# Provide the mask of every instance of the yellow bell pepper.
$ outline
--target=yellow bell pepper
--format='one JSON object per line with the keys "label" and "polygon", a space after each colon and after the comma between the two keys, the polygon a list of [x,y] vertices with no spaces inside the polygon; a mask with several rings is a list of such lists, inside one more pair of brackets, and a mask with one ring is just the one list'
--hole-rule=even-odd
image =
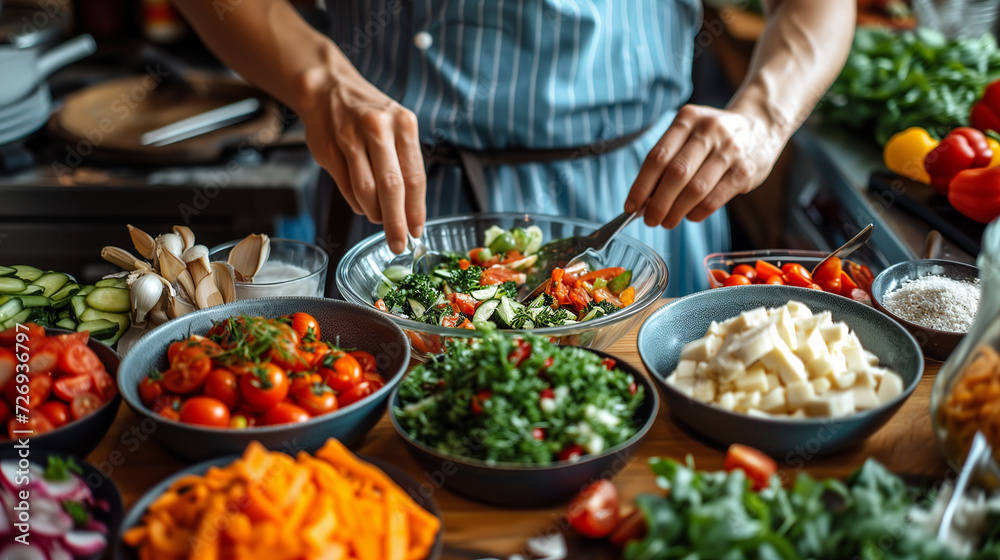
{"label": "yellow bell pepper", "polygon": [[1000,142],[992,137],[987,135],[986,138],[987,143],[992,151],[993,155],[989,164],[985,167],[993,167],[1000,166]]}
{"label": "yellow bell pepper", "polygon": [[930,184],[930,177],[924,168],[924,158],[939,144],[925,129],[918,127],[911,127],[890,137],[884,146],[883,156],[884,162],[889,169],[901,175],[926,183]]}

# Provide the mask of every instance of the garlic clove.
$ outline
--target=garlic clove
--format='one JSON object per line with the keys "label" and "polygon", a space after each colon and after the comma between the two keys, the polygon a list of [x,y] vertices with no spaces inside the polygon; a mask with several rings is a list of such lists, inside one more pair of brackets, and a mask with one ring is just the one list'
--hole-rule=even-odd
{"label": "garlic clove", "polygon": [[128,224],[127,227],[134,246],[140,255],[147,259],[152,259],[155,257],[156,243],[152,236],[140,229]]}

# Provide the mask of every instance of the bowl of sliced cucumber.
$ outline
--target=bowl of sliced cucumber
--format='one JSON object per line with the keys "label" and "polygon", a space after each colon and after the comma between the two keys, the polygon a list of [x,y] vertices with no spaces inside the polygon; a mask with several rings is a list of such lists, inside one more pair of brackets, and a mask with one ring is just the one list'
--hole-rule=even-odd
{"label": "bowl of sliced cucumber", "polygon": [[114,345],[130,325],[130,308],[129,291],[124,278],[111,278],[102,280],[93,285],[81,285],[69,274],[53,271],[45,271],[29,265],[0,266],[0,330],[5,330],[19,324],[33,322],[42,326],[77,331],[90,331],[90,336],[109,345]]}

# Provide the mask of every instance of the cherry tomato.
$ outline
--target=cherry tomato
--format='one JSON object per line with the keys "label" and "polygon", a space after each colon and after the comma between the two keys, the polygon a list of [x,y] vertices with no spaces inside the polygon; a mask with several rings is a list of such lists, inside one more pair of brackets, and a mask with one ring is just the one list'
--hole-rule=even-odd
{"label": "cherry tomato", "polygon": [[534,428],[532,431],[532,438],[540,441],[544,441],[546,437],[546,431],[542,428]]}
{"label": "cherry tomato", "polygon": [[[13,410],[4,400],[0,400],[0,423],[6,423],[13,415]],[[2,434],[0,434],[0,438],[2,438]]]}
{"label": "cherry tomato", "polygon": [[62,372],[68,375],[82,376],[90,374],[93,371],[104,366],[94,351],[84,344],[80,343],[74,343],[66,347],[62,353],[59,362],[59,367]]}
{"label": "cherry tomato", "polygon": [[231,414],[229,425],[230,428],[243,429],[254,426],[257,423],[254,417],[244,413]]}
{"label": "cherry tomato", "polygon": [[216,368],[210,372],[205,381],[205,385],[203,391],[204,395],[216,399],[224,404],[231,410],[235,410],[239,404],[240,395],[237,377],[232,371],[224,368]]}
{"label": "cherry tomato", "polygon": [[63,401],[67,402],[71,402],[77,395],[91,391],[93,383],[92,377],[88,374],[79,374],[81,375],[64,376],[56,380],[52,385],[54,395]]}
{"label": "cherry tomato", "polygon": [[331,388],[325,385],[321,380],[317,382],[305,383],[298,384],[293,388],[292,395],[298,405],[305,410],[312,416],[315,416],[334,411],[338,408],[338,402],[336,394]]}
{"label": "cherry tomato", "polygon": [[[13,407],[19,404],[30,410],[34,410],[46,402],[49,398],[51,394],[52,384],[52,378],[48,375],[34,375],[29,378],[27,385],[27,393],[22,394],[18,389],[21,385],[17,383],[8,383],[5,392],[8,403]],[[23,397],[19,402],[18,397]]]}
{"label": "cherry tomato", "polygon": [[287,397],[289,392],[289,381],[284,369],[273,363],[264,363],[254,368],[249,372],[240,376],[239,381],[240,396],[245,404],[252,409],[260,411],[266,411]]}
{"label": "cherry tomato", "polygon": [[557,456],[558,461],[569,461],[574,462],[580,458],[586,451],[579,444],[570,444],[561,450]]}
{"label": "cherry tomato", "polygon": [[163,418],[175,421],[180,421],[180,417],[178,409],[173,408],[162,408],[157,414]]}
{"label": "cherry tomato", "polygon": [[[353,356],[346,354],[330,353],[323,361],[324,366],[320,370],[326,384],[338,393],[343,393],[348,391],[362,381],[362,371],[359,363]],[[342,407],[345,404],[341,402]]]}
{"label": "cherry tomato", "polygon": [[782,276],[782,270],[775,266],[762,260],[757,260],[755,264],[755,269],[758,279],[765,282],[770,278],[774,276]]}
{"label": "cherry tomato", "polygon": [[386,304],[383,299],[379,298],[375,303],[376,308],[384,312],[388,312],[389,310]]}
{"label": "cherry tomato", "polygon": [[307,313],[302,312],[298,312],[292,315],[292,328],[297,334],[301,342],[316,342],[320,341],[321,331],[318,321],[314,317]]}
{"label": "cherry tomato", "polygon": [[502,267],[490,267],[484,271],[480,279],[480,285],[498,285],[508,281],[517,281],[521,273]]}
{"label": "cherry tomato", "polygon": [[[46,332],[44,328],[34,323],[27,323],[19,327],[13,327],[0,332],[0,346],[11,348],[15,347],[18,342],[30,348],[34,348],[39,343],[46,339]],[[19,334],[23,335],[19,341],[18,337]]]}
{"label": "cherry tomato", "polygon": [[583,536],[591,538],[601,538],[608,535],[617,528],[619,521],[619,502],[618,493],[615,487],[610,481],[603,479],[590,484],[581,491],[570,503],[567,510],[567,519],[571,527]]}
{"label": "cherry tomato", "polygon": [[515,347],[508,355],[507,360],[516,367],[519,367],[532,353],[532,345],[522,339],[517,339],[515,342]]}
{"label": "cherry tomato", "polygon": [[617,528],[613,531],[609,537],[609,541],[616,546],[623,547],[629,542],[633,540],[641,540],[646,536],[647,528],[642,512],[636,509],[622,520]]}
{"label": "cherry tomato", "polygon": [[326,343],[320,342],[307,342],[299,344],[299,354],[305,361],[308,366],[306,370],[314,370],[320,366],[324,357],[329,353],[331,349]]}
{"label": "cherry tomato", "polygon": [[271,348],[270,355],[272,361],[286,370],[290,372],[298,372],[305,371],[311,368],[311,364],[308,363],[306,358],[301,355],[298,348],[299,344],[298,335],[289,325],[281,323],[277,323],[273,324],[277,331],[274,337]]}
{"label": "cherry tomato", "polygon": [[728,471],[738,468],[744,471],[748,479],[752,481],[754,490],[758,491],[769,486],[771,476],[777,472],[777,465],[774,460],[763,453],[751,447],[739,444],[732,444],[727,451],[724,463],[724,469]]}
{"label": "cherry tomato", "polygon": [[[195,392],[202,387],[211,369],[211,360],[197,349],[189,349],[181,352],[177,357],[173,366],[163,373],[163,385],[165,389],[174,393],[187,394]],[[186,355],[189,351],[193,354]]]}
{"label": "cherry tomato", "polygon": [[159,397],[163,395],[165,391],[162,382],[162,375],[158,372],[153,372],[148,375],[140,382],[139,387],[140,400],[145,406],[150,407]]}
{"label": "cherry tomato", "polygon": [[220,400],[205,396],[195,396],[186,400],[181,406],[179,413],[181,421],[185,423],[213,427],[228,427],[230,420],[230,409]]}
{"label": "cherry tomato", "polygon": [[165,393],[156,399],[150,407],[153,412],[158,413],[168,409],[177,412],[180,408],[183,399],[178,395]]}
{"label": "cherry tomato", "polygon": [[765,282],[765,284],[772,285],[785,285],[784,278],[780,275],[776,275],[768,278]]}
{"label": "cherry tomato", "polygon": [[716,287],[721,287],[726,279],[730,276],[730,272],[720,269],[710,269],[709,280],[710,284],[713,288]]}
{"label": "cherry tomato", "polygon": [[[11,439],[23,438],[26,436],[36,436],[53,430],[55,427],[49,419],[44,415],[38,413],[28,414],[28,421],[22,424],[13,418],[8,421],[8,434]],[[16,431],[32,432],[28,434],[15,434]]]}
{"label": "cherry tomato", "polygon": [[747,264],[740,264],[733,268],[730,274],[736,275],[736,274],[744,276],[752,282],[756,281],[757,275],[756,269],[754,267]]}
{"label": "cherry tomato", "polygon": [[447,296],[448,301],[455,303],[458,307],[460,312],[464,313],[465,315],[472,316],[475,312],[479,302],[469,294],[461,293],[452,293]]}
{"label": "cherry tomato", "polygon": [[270,425],[305,422],[311,418],[308,412],[299,406],[286,402],[279,402],[267,410],[262,419],[264,424]]}
{"label": "cherry tomato", "polygon": [[31,375],[45,374],[50,373],[59,365],[60,349],[58,344],[49,340],[45,340],[32,349],[27,362]]}
{"label": "cherry tomato", "polygon": [[602,358],[602,365],[610,371],[613,371],[616,365],[616,360],[609,358]]}
{"label": "cherry tomato", "polygon": [[345,407],[363,399],[372,394],[376,391],[371,382],[366,381],[362,381],[347,391],[340,394],[338,398],[341,407]]}
{"label": "cherry tomato", "polygon": [[840,294],[846,297],[850,297],[853,290],[858,288],[857,284],[853,280],[847,272],[842,270],[841,275],[841,290]]}
{"label": "cherry tomato", "polygon": [[380,389],[385,385],[384,381],[381,375],[377,373],[371,372],[365,372],[363,375],[363,379],[368,382],[371,386],[373,391]]}
{"label": "cherry tomato", "polygon": [[75,396],[70,405],[71,412],[74,419],[80,419],[92,413],[103,406],[104,402],[95,393],[85,392]]}
{"label": "cherry tomato", "polygon": [[750,285],[753,283],[747,277],[737,274],[730,275],[724,282],[722,286],[726,287],[746,285]]}
{"label": "cherry tomato", "polygon": [[15,353],[11,350],[4,347],[0,347],[0,390],[5,389],[9,381],[15,378],[16,374],[16,368],[18,361]]}
{"label": "cherry tomato", "polygon": [[347,353],[356,359],[363,372],[377,372],[377,362],[375,357],[371,353],[360,350],[356,350]]}
{"label": "cherry tomato", "polygon": [[65,403],[53,400],[51,400],[40,406],[35,412],[42,414],[57,428],[67,424],[71,421],[71,413],[69,408]]}
{"label": "cherry tomato", "polygon": [[[172,365],[179,354],[187,350],[199,349],[201,354],[211,358],[216,356],[222,352],[222,348],[215,342],[201,335],[192,335],[187,339],[176,342],[170,345],[168,349],[168,360]],[[198,352],[187,352],[187,356],[196,356]]]}
{"label": "cherry tomato", "polygon": [[813,281],[821,287],[825,291],[837,294],[841,293],[842,285],[841,279],[842,271],[842,263],[840,258],[834,257],[823,263],[813,276]]}
{"label": "cherry tomato", "polygon": [[809,288],[813,283],[811,275],[808,270],[800,264],[796,263],[786,263],[782,268],[785,282],[790,285]]}
{"label": "cherry tomato", "polygon": [[91,390],[100,396],[106,401],[110,400],[117,394],[117,390],[114,379],[109,375],[105,369],[102,367],[92,371],[90,375],[93,381]]}
{"label": "cherry tomato", "polygon": [[491,392],[487,390],[483,390],[471,396],[470,403],[471,409],[474,415],[480,415],[483,411],[483,406],[492,396]]}

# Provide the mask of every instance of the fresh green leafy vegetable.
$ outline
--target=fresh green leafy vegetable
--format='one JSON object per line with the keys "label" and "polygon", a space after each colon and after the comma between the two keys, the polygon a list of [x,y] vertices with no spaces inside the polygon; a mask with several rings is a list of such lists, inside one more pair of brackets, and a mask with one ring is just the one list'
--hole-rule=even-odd
{"label": "fresh green leafy vegetable", "polygon": [[72,457],[61,458],[53,455],[48,458],[48,463],[42,477],[47,480],[56,482],[68,480],[73,474],[82,475],[82,470]]}
{"label": "fresh green leafy vegetable", "polygon": [[[742,470],[712,472],[696,471],[690,456],[686,465],[667,459],[652,458],[650,465],[659,485],[670,493],[666,496],[642,495],[635,503],[646,519],[647,535],[643,539],[630,542],[625,548],[623,556],[626,560],[652,560],[689,558],[738,559],[894,560],[951,559],[956,557],[935,540],[934,535],[908,519],[918,492],[871,458],[845,482],[834,479],[816,480],[802,472],[790,489],[784,489],[776,476],[769,487],[755,494]],[[994,530],[974,558],[980,560],[1000,558],[1000,540]]]}
{"label": "fresh green leafy vegetable", "polygon": [[630,374],[606,364],[596,354],[580,348],[559,346],[540,337],[529,335],[519,340],[507,334],[494,332],[481,339],[456,339],[446,343],[446,352],[413,369],[402,382],[399,392],[400,406],[394,410],[400,425],[414,438],[445,453],[486,461],[546,464],[572,454],[568,452],[578,446],[583,453],[597,453],[627,440],[637,432],[632,419],[645,396]]}
{"label": "fresh green leafy vegetable", "polygon": [[859,28],[856,32],[852,50],[841,73],[817,108],[830,124],[872,132],[876,141],[881,145],[892,135],[912,126],[923,127],[941,139],[954,127],[967,126],[971,106],[981,95],[986,85],[1000,76],[1000,51],[993,36],[988,33],[978,38],[960,38],[948,41],[938,32],[926,29],[900,33],[878,28]]}

